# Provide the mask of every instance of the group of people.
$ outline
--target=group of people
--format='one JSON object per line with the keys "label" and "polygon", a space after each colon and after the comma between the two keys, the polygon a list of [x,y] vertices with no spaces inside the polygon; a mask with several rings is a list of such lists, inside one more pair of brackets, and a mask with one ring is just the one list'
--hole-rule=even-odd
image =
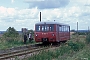
{"label": "group of people", "polygon": [[30,43],[33,39],[32,36],[32,35],[31,31],[29,34],[24,34],[24,43],[25,45],[28,39]]}

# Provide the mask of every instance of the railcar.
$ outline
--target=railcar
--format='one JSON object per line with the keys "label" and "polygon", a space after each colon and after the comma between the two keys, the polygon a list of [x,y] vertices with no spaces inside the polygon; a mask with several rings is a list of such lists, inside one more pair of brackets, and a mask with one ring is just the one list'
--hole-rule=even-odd
{"label": "railcar", "polygon": [[62,42],[60,41],[65,42],[70,39],[70,26],[68,25],[56,22],[38,22],[40,23],[36,23],[35,26],[35,35],[34,35],[36,43],[37,42],[43,42],[41,43],[47,42],[51,43],[58,42]]}

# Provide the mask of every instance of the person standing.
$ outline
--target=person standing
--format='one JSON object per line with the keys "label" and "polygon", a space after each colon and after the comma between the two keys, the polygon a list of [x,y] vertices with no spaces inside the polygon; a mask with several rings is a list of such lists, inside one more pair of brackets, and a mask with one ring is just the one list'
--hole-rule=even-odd
{"label": "person standing", "polygon": [[26,44],[27,40],[27,35],[25,33],[24,38],[24,44]]}
{"label": "person standing", "polygon": [[29,42],[33,41],[32,40],[32,33],[30,31],[29,36]]}

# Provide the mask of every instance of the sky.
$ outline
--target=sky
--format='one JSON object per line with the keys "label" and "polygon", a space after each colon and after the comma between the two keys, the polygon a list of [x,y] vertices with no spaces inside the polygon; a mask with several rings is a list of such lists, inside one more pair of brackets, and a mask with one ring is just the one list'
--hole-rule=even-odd
{"label": "sky", "polygon": [[78,29],[80,30],[84,29],[82,30],[87,30],[88,28],[89,26],[90,28],[90,0],[1,0],[0,3],[0,31],[5,31],[10,27],[14,27],[15,29],[20,31],[22,27],[23,28],[27,28],[29,31],[30,29],[34,30],[35,23],[39,22],[39,14],[41,11],[42,17],[43,18],[41,18],[43,22],[50,21],[50,22],[55,20],[57,22],[66,24],[70,25],[71,29],[72,30],[76,30],[77,28],[77,21],[78,23]]}

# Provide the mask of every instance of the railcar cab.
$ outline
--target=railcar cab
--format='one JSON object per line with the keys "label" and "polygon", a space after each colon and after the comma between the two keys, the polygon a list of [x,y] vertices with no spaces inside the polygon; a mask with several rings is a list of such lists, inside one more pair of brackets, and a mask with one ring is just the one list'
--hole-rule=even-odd
{"label": "railcar cab", "polygon": [[36,23],[35,26],[35,41],[38,42],[54,42],[56,39],[55,33],[56,29],[54,28],[56,28],[55,24],[54,24],[51,22],[39,22],[41,23]]}

